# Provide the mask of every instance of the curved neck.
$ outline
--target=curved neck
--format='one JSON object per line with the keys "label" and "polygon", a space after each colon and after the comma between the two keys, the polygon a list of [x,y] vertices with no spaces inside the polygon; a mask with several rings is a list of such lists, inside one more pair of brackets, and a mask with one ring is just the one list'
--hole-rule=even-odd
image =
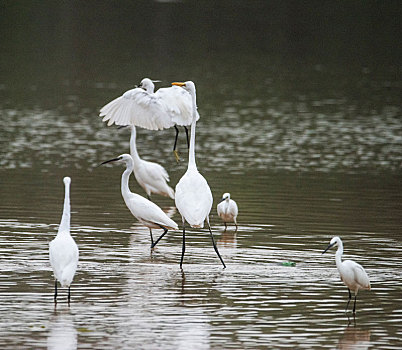
{"label": "curved neck", "polygon": [[343,249],[343,245],[342,241],[339,240],[338,243],[338,248],[336,252],[335,257],[337,267],[339,267],[342,262]]}
{"label": "curved neck", "polygon": [[70,231],[70,216],[71,218],[70,210],[71,212],[70,203],[70,191],[69,184],[65,184],[65,194],[63,212],[61,221],[58,232],[64,232],[69,233]]}
{"label": "curved neck", "polygon": [[133,170],[133,163],[134,162],[130,161],[126,163],[126,168],[122,175],[121,184],[121,192],[124,199],[126,199],[128,195],[132,194],[129,188],[129,177]]}
{"label": "curved neck", "polygon": [[196,165],[195,154],[195,147],[196,117],[196,113],[197,109],[196,102],[196,96],[193,94],[191,94],[192,98],[192,119],[190,140],[189,157],[188,169],[192,168],[193,169],[197,169]]}
{"label": "curved neck", "polygon": [[130,145],[130,152],[134,162],[135,164],[135,162],[140,160],[140,158],[137,151],[136,144],[136,130],[135,126],[131,126],[131,130]]}

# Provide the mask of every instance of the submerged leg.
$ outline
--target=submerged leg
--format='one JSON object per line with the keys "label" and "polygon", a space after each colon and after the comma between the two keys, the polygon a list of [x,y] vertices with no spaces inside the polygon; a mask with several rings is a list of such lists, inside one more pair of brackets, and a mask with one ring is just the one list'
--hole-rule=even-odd
{"label": "submerged leg", "polygon": [[188,129],[185,125],[184,127],[186,134],[186,136],[188,148],[190,148],[189,137]]}
{"label": "submerged leg", "polygon": [[225,227],[224,232],[226,232],[227,228],[227,224],[228,223],[224,222]]}
{"label": "submerged leg", "polygon": [[54,298],[54,302],[57,303],[57,280],[55,280],[55,289]]}
{"label": "submerged leg", "polygon": [[180,160],[179,154],[178,153],[176,149],[177,143],[178,138],[179,130],[175,124],[174,127],[176,131],[175,140],[173,150],[173,152],[177,162],[181,161]]}
{"label": "submerged leg", "polygon": [[238,229],[238,226],[236,220],[234,220],[235,226],[236,226],[235,231],[236,233]]}
{"label": "submerged leg", "polygon": [[182,248],[182,252],[180,264],[180,269],[182,269],[182,265],[185,251],[185,222],[183,218],[183,233]]}
{"label": "submerged leg", "polygon": [[160,225],[158,225],[160,228],[164,230],[163,234],[151,245],[151,248],[154,248],[157,244],[163,237],[168,231],[169,230]]}
{"label": "submerged leg", "polygon": [[345,312],[347,312],[348,307],[352,296],[351,295],[350,289],[348,287],[349,297],[346,307]]}
{"label": "submerged leg", "polygon": [[70,285],[68,288],[68,305],[70,305],[70,295],[71,297],[70,289]]}
{"label": "submerged leg", "polygon": [[149,228],[151,239],[151,249],[154,245],[154,242],[152,233],[152,229],[150,228]]}
{"label": "submerged leg", "polygon": [[208,227],[211,237],[214,249],[218,256],[220,260],[224,267],[225,269],[226,267],[226,266],[218,250],[214,240],[212,232],[210,226],[209,221],[207,218],[207,223]]}
{"label": "submerged leg", "polygon": [[357,294],[355,294],[354,303],[353,311],[353,315],[355,315],[356,304]]}

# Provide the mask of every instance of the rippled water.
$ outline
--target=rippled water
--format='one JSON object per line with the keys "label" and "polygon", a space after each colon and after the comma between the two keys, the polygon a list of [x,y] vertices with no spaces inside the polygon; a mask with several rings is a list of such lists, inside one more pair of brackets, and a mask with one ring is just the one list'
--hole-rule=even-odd
{"label": "rippled water", "polygon": [[[30,22],[6,33],[0,73],[0,328],[0,348],[71,349],[207,349],[278,348],[401,349],[402,340],[402,251],[401,228],[402,200],[402,115],[400,95],[402,82],[400,66],[389,63],[397,54],[382,63],[363,59],[389,41],[371,36],[353,56],[327,61],[315,51],[317,46],[298,46],[295,39],[283,43],[276,58],[262,48],[247,45],[258,25],[258,6],[252,24],[242,25],[233,42],[230,31],[221,33],[223,42],[236,48],[235,53],[205,48],[204,34],[215,41],[215,32],[204,31],[211,16],[200,8],[193,20],[201,26],[198,42],[188,43],[164,20],[163,12],[155,11],[159,26],[151,26],[154,39],[150,57],[143,57],[141,43],[125,39],[126,21],[117,28],[119,40],[110,40],[109,31],[87,27],[81,13],[69,5],[54,5],[57,10],[48,18],[61,18],[60,24],[40,16],[44,26],[36,30]],[[129,150],[129,131],[106,127],[98,116],[99,108],[146,76],[163,80],[163,86],[174,80],[195,80],[200,118],[197,128],[197,165],[213,190],[212,230],[227,268],[223,270],[206,229],[188,229],[183,272],[179,267],[182,231],[169,232],[152,252],[148,230],[137,223],[126,208],[120,194],[121,166],[96,167],[103,161]],[[71,176],[72,234],[80,249],[80,260],[72,288],[72,306],[66,305],[67,291],[60,288],[57,308],[53,302],[54,282],[48,258],[48,243],[55,237],[62,213],[63,176]],[[335,267],[334,251],[321,254],[335,234],[343,237],[345,256],[363,264],[370,278],[372,290],[359,292],[355,321],[344,313],[348,295]],[[174,130],[156,132],[139,129],[137,147],[142,158],[158,162],[168,170],[174,187],[187,167],[184,133],[180,134],[179,148],[183,161],[177,165],[172,154]],[[231,225],[226,232],[215,211],[222,193],[229,192],[239,205],[238,232]],[[172,200],[155,196],[154,200],[177,222],[182,222]],[[178,62],[170,49],[173,44],[208,53],[207,57],[180,51]],[[25,14],[5,5],[9,17],[22,22]],[[166,8],[173,19],[183,7],[162,3]],[[116,8],[101,16],[99,7],[93,11],[102,19],[123,13]],[[339,46],[339,33],[328,32],[330,44]],[[128,22],[141,25],[145,9]],[[280,17],[286,24],[291,17],[286,6]],[[145,195],[132,177],[131,190]],[[33,19],[47,11],[34,7]],[[224,28],[237,27],[225,17]],[[39,60],[37,52],[46,52],[51,55]],[[263,16],[275,17],[275,6]],[[167,29],[159,43],[160,28]],[[35,40],[22,34],[32,31]],[[130,12],[134,3],[125,3]]]}

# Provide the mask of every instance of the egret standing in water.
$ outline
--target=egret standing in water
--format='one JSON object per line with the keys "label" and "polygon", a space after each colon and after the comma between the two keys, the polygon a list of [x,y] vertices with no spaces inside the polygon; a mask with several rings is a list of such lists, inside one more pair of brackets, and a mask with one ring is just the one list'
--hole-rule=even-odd
{"label": "egret standing in water", "polygon": [[230,198],[230,193],[224,193],[220,202],[218,203],[217,208],[217,212],[223,221],[225,225],[225,232],[227,228],[227,222],[234,222],[236,227],[235,233],[236,232],[238,228],[236,220],[238,213],[238,207],[235,201]]}
{"label": "egret standing in water", "polygon": [[197,227],[202,228],[206,220],[214,248],[224,267],[226,267],[220,255],[215,243],[209,222],[209,214],[211,210],[213,202],[212,194],[209,185],[203,176],[198,172],[195,159],[195,133],[197,116],[196,111],[196,91],[194,83],[191,80],[184,83],[171,83],[175,86],[181,86],[189,92],[192,98],[193,118],[191,126],[191,132],[189,154],[188,168],[186,172],[179,181],[176,187],[175,204],[182,217],[183,227],[182,256],[181,254],[180,269],[182,266],[185,250],[185,222],[187,221],[191,227]]}
{"label": "egret standing in water", "polygon": [[167,183],[169,180],[169,176],[166,170],[159,164],[141,159],[137,151],[136,142],[136,127],[131,125],[130,150],[131,156],[133,160],[134,164],[134,175],[137,181],[140,185],[145,191],[147,195],[148,199],[150,199],[152,193],[154,193],[174,199],[174,191]]}
{"label": "egret standing in water", "polygon": [[324,254],[328,250],[334,246],[338,246],[335,256],[336,264],[338,270],[342,281],[348,287],[349,297],[345,311],[346,313],[351,299],[351,289],[355,295],[354,302],[353,313],[355,316],[356,302],[357,294],[360,289],[364,289],[371,290],[370,282],[368,276],[363,267],[359,264],[351,260],[342,261],[343,248],[343,244],[340,237],[336,236],[331,239],[330,243],[326,249],[321,253]]}
{"label": "egret standing in water", "polygon": [[[145,226],[149,228],[151,237],[151,248],[153,248],[168,231],[168,229],[178,230],[178,225],[163,212],[161,208],[149,200],[135,193],[132,193],[129,188],[129,178],[134,169],[134,163],[132,157],[128,154],[123,154],[115,158],[101,163],[101,165],[111,162],[117,162],[126,164],[126,168],[122,175],[121,184],[121,192],[126,205],[134,217]],[[160,229],[164,230],[163,234],[154,242],[152,232],[152,228]]]}
{"label": "egret standing in water", "polygon": [[70,185],[71,181],[70,177],[64,177],[63,181],[65,186],[65,193],[63,213],[61,221],[56,238],[49,243],[49,255],[50,261],[55,277],[55,287],[54,302],[57,303],[57,280],[63,288],[68,286],[68,304],[70,304],[70,286],[76,271],[79,257],[79,251],[76,243],[70,234],[70,220],[71,216],[70,211]]}
{"label": "egret standing in water", "polygon": [[[132,125],[152,130],[161,130],[167,128],[175,127],[176,133],[175,141],[173,151],[177,160],[180,160],[176,150],[177,140],[179,131],[176,125],[185,126],[188,141],[188,132],[186,126],[190,125],[192,121],[192,102],[191,97],[188,92],[176,86],[166,88],[162,88],[154,93],[155,86],[153,81],[148,78],[144,78],[139,87],[127,91],[121,96],[113,100],[100,109],[100,116],[103,117],[103,121],[107,121],[109,126],[114,123],[117,125]],[[199,116],[197,111],[197,121]]]}

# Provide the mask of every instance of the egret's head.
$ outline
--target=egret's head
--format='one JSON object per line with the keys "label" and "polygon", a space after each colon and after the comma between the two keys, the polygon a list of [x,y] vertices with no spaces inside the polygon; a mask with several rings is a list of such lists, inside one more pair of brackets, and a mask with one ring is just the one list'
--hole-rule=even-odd
{"label": "egret's head", "polygon": [[229,200],[230,198],[230,193],[224,193],[220,202],[222,202],[226,200]]}
{"label": "egret's head", "polygon": [[71,181],[71,178],[69,177],[65,177],[64,176],[63,181],[65,185],[70,185]]}
{"label": "egret's head", "polygon": [[178,86],[182,87],[191,94],[194,95],[195,95],[196,92],[195,85],[192,81],[188,81],[184,82],[173,82],[172,85],[174,86]]}
{"label": "egret's head", "polygon": [[324,250],[322,254],[323,254],[328,250],[337,245],[338,245],[341,240],[340,239],[338,236],[336,236],[332,238],[327,248]]}
{"label": "egret's head", "polygon": [[132,158],[131,155],[127,154],[123,154],[115,158],[102,162],[100,165],[106,164],[112,162],[116,162],[128,164],[130,162],[132,162]]}
{"label": "egret's head", "polygon": [[162,82],[159,80],[152,80],[148,78],[143,78],[139,86],[141,88],[147,91],[148,92],[154,92],[155,87],[154,83],[158,82]]}

